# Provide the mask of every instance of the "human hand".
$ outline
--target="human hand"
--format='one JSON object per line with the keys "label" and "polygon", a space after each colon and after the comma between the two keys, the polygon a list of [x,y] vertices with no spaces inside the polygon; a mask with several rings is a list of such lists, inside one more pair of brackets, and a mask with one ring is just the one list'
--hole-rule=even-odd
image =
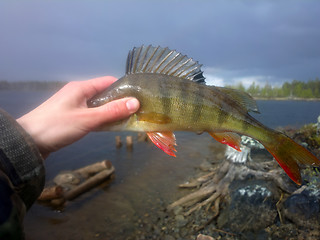
{"label": "human hand", "polygon": [[17,120],[20,125],[31,135],[38,147],[43,157],[46,158],[49,154],[78,140],[101,125],[123,119],[129,116],[133,113],[138,110],[139,106],[138,100],[134,98],[127,98],[116,100],[95,108],[87,108],[87,101],[95,95],[105,89],[117,79],[113,77],[107,76],[86,81],[72,82],[67,84],[55,94],[41,105]]}

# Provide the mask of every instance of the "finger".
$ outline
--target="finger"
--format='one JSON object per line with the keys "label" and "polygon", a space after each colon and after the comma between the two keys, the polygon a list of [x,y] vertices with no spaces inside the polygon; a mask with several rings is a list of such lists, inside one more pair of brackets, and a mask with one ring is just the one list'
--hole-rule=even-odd
{"label": "finger", "polygon": [[118,79],[112,76],[105,76],[103,77],[96,78],[86,81],[86,85],[87,84],[89,88],[90,86],[90,85],[95,89],[96,93],[100,92],[109,86]]}
{"label": "finger", "polygon": [[[95,78],[90,80],[84,81],[73,81],[68,83],[60,90],[56,93],[49,99],[47,100],[54,101],[60,101],[67,102],[67,105],[72,105],[76,103],[83,102],[85,102],[96,94],[103,91],[105,89],[118,79],[114,78],[116,77],[109,76],[105,76],[103,77]],[[69,98],[65,97],[68,96]]]}
{"label": "finger", "polygon": [[138,100],[134,98],[122,98],[124,99],[115,100],[99,107],[87,109],[88,111],[86,118],[91,129],[97,128],[99,126],[103,124],[106,124],[119,120],[129,117],[130,115],[138,110],[140,106],[140,104]]}
{"label": "finger", "polygon": [[81,82],[78,82],[76,83],[80,85],[77,87],[81,86],[82,92],[84,95],[86,99],[88,99],[101,92],[118,79],[112,76],[105,76],[103,77],[96,78]]}

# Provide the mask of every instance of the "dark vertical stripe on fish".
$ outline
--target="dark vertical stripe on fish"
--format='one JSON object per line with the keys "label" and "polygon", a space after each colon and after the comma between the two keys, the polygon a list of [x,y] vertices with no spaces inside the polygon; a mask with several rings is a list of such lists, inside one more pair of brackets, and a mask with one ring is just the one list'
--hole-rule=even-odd
{"label": "dark vertical stripe on fish", "polygon": [[225,123],[229,114],[225,111],[220,109],[219,111],[218,118],[218,123],[221,127],[223,124],[224,123]]}
{"label": "dark vertical stripe on fish", "polygon": [[243,123],[242,126],[242,130],[246,132],[251,126],[251,125],[246,118],[241,122]]}
{"label": "dark vertical stripe on fish", "polygon": [[182,99],[189,99],[189,92],[190,84],[189,84],[184,81],[179,81],[179,86],[178,84],[179,90],[179,96],[180,94],[179,98]]}
{"label": "dark vertical stripe on fish", "polygon": [[229,102],[228,105],[230,104],[229,99],[227,98],[219,92],[219,94],[216,93],[216,96],[219,100],[217,105],[219,109],[218,112],[218,124],[221,126],[226,122],[227,118],[229,115],[224,106],[226,102]]}
{"label": "dark vertical stripe on fish", "polygon": [[159,93],[161,97],[161,101],[163,113],[168,116],[171,114],[172,109],[172,105],[171,100],[173,96],[172,97],[171,89],[170,87],[166,87],[162,86],[162,82],[160,80],[158,85],[159,91]]}
{"label": "dark vertical stripe on fish", "polygon": [[194,104],[193,103],[192,117],[191,115],[192,121],[196,123],[200,119],[202,110],[203,109],[204,95],[205,93],[201,92],[204,90],[201,86],[200,84],[194,84],[196,87],[193,92],[194,96],[193,100]]}

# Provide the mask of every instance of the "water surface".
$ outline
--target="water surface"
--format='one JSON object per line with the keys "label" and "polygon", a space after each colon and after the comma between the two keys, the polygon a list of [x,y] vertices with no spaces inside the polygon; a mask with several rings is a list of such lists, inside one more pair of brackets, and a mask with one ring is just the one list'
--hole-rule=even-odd
{"label": "water surface", "polygon": [[[120,133],[106,132],[103,133],[91,133],[76,143],[52,154],[45,162],[48,183],[52,180],[56,174],[63,170],[72,170],[99,161],[107,159],[112,162],[116,170],[116,176],[113,182],[108,186],[96,189],[67,204],[64,211],[54,211],[38,204],[34,205],[28,213],[25,219],[25,228],[27,240],[52,239],[125,239],[136,231],[137,222],[141,216],[150,216],[159,214],[159,210],[186,193],[177,188],[178,184],[186,181],[194,175],[198,166],[207,158],[213,158],[218,154],[210,149],[217,144],[208,134],[197,135],[192,133],[180,132],[176,133],[178,148],[177,158],[173,158],[165,154],[151,143],[135,141],[133,151],[129,153],[125,147],[116,150],[114,137],[121,134],[123,140],[128,135],[133,135],[135,139],[137,134],[125,132]],[[320,111],[320,102],[298,101],[257,101],[261,114],[254,114],[255,117],[268,126],[273,128],[286,125],[297,126],[316,121]],[[0,91],[0,106],[14,116],[18,117],[34,108],[51,95],[52,92],[42,91],[38,92]]]}

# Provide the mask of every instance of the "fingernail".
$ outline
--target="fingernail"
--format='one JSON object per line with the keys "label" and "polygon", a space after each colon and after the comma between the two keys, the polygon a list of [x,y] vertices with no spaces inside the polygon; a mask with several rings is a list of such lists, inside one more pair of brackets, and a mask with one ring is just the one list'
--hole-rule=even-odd
{"label": "fingernail", "polygon": [[126,102],[126,105],[128,110],[133,113],[134,112],[138,110],[139,106],[139,101],[137,99],[133,98],[129,100]]}

